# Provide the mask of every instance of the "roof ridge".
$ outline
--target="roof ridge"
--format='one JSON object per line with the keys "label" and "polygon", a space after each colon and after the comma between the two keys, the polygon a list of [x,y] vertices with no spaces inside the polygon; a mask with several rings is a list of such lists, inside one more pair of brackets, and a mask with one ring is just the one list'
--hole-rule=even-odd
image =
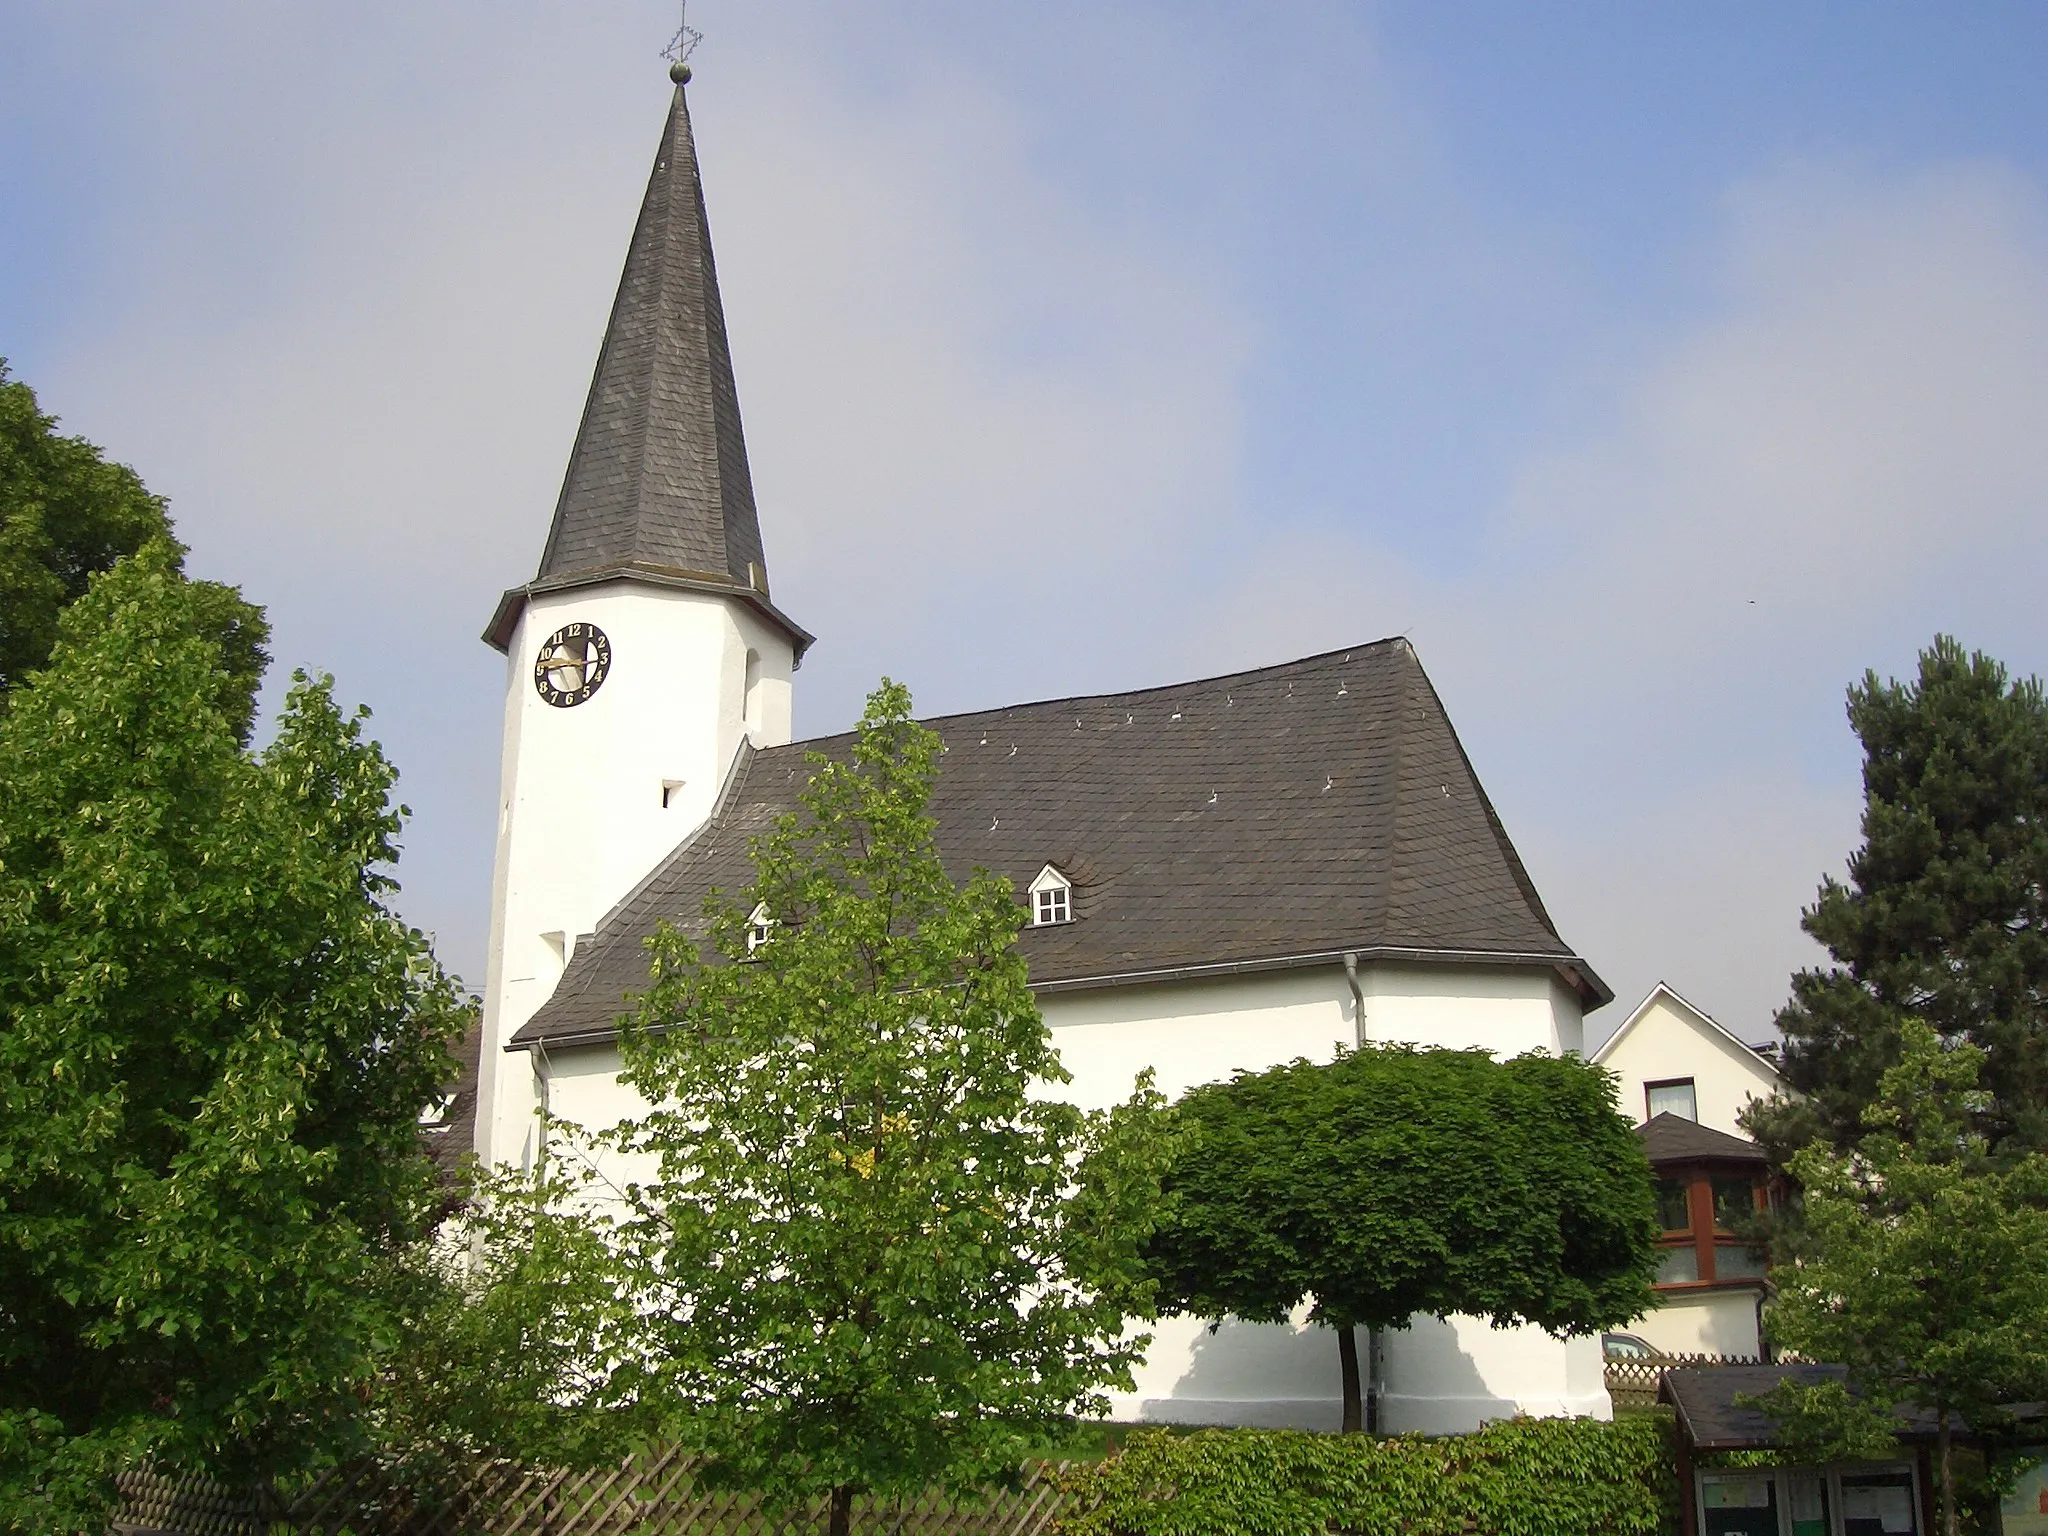
{"label": "roof ridge", "polygon": [[[1182,692],[1192,688],[1254,680],[1323,662],[1348,660],[1355,653],[1396,647],[1414,655],[1412,645],[1405,636],[1396,635],[1256,668],[1167,684],[1078,695],[1027,700],[1006,704],[918,717],[918,722],[931,729],[941,722],[977,719],[1016,711],[1129,699]],[[797,740],[764,751],[778,751],[818,746],[857,735],[857,727]]]}

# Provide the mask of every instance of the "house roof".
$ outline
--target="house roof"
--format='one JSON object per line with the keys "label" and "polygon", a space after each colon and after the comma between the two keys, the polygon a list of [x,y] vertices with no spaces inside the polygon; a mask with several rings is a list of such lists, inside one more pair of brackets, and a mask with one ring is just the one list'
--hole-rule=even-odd
{"label": "house roof", "polygon": [[503,650],[526,598],[537,592],[602,580],[643,580],[715,590],[743,600],[789,634],[800,654],[811,639],[768,602],[766,566],[685,90],[678,84],[673,95],[535,582],[505,594],[484,638]]}
{"label": "house roof", "polygon": [[[945,742],[932,803],[941,854],[955,879],[979,865],[1009,878],[1020,892],[1048,862],[1073,880],[1074,922],[1025,930],[1020,941],[1038,990],[1181,978],[1360,957],[1552,966],[1594,1007],[1612,994],[1558,935],[1409,642],[1396,638],[1264,669],[1141,691],[1043,702],[928,720]],[[806,753],[845,754],[854,738],[842,736],[741,754],[715,813],[581,942],[553,996],[513,1038],[515,1047],[604,1037],[648,973],[643,941],[662,916],[701,934],[703,901],[714,888],[737,896],[752,880],[748,843],[794,805],[810,773]]]}
{"label": "house roof", "polygon": [[1708,1127],[1681,1116],[1667,1112],[1659,1114],[1636,1130],[1651,1164],[1679,1161],[1722,1161],[1764,1164],[1770,1160],[1758,1143]]}
{"label": "house roof", "polygon": [[1593,1054],[1591,1060],[1597,1064],[1606,1061],[1660,999],[1676,1005],[1678,1010],[1737,1048],[1745,1058],[1758,1061],[1773,1078],[1778,1075],[1777,1068],[1761,1047],[1745,1042],[1705,1011],[1692,1003],[1661,979]]}
{"label": "house roof", "polygon": [[462,1160],[475,1150],[475,1125],[483,1029],[481,1011],[474,1013],[460,1040],[454,1045],[455,1076],[445,1087],[445,1111],[435,1124],[422,1124],[421,1135],[427,1151],[445,1179],[454,1175]]}
{"label": "house roof", "polygon": [[[1712,1451],[1772,1448],[1778,1444],[1775,1421],[1761,1409],[1736,1403],[1735,1398],[1764,1394],[1787,1379],[1806,1384],[1846,1380],[1846,1370],[1838,1365],[1780,1364],[1772,1365],[1686,1367],[1664,1372],[1658,1398],[1674,1407],[1679,1426],[1697,1451]],[[1899,1433],[1908,1437],[1932,1436],[1936,1427],[1933,1413],[1907,1406],[1896,1413]]]}

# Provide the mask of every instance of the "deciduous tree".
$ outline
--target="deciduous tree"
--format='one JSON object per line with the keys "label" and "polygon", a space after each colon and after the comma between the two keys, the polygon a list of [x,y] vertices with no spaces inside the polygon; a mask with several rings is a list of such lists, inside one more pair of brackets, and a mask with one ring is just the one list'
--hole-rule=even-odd
{"label": "deciduous tree", "polygon": [[[149,493],[131,469],[105,459],[100,449],[82,438],[59,435],[55,418],[43,414],[30,387],[10,377],[4,359],[0,359],[0,707],[22,675],[47,663],[63,608],[83,595],[89,580],[153,539],[171,540],[171,527],[163,500]],[[267,627],[260,612],[226,587],[198,582],[191,591],[196,620],[220,646],[223,667],[253,687],[266,662]],[[239,721],[244,740],[253,716],[252,708]]]}
{"label": "deciduous tree", "polygon": [[1846,1365],[1849,1386],[1785,1384],[1759,1400],[1777,1412],[1790,1439],[1823,1455],[1867,1455],[1890,1446],[1900,1405],[1915,1405],[1935,1415],[1944,1532],[1959,1531],[1952,1414],[1984,1433],[1998,1430],[2007,1405],[2048,1396],[2048,1157],[2038,1153],[1993,1160],[1981,1129],[1989,1109],[1978,1082],[1986,1054],[1974,1045],[1944,1046],[1933,1027],[1908,1017],[1898,1031],[1899,1061],[1884,1072],[1855,1150],[1841,1154],[1819,1140],[1792,1158],[1791,1169],[1804,1188],[1805,1232],[1800,1254],[1774,1269],[1777,1294],[1766,1316],[1773,1342],[1807,1358]]}
{"label": "deciduous tree", "polygon": [[1207,1317],[1278,1323],[1306,1301],[1315,1320],[1335,1330],[1342,1364],[1345,1430],[1365,1428],[1353,1328],[1401,1329],[1416,1315],[1478,1314],[1501,1324],[1529,1322],[1564,1336],[1592,1332],[1648,1311],[1656,1259],[1652,1180],[1641,1145],[1615,1110],[1611,1076],[1581,1060],[1533,1054],[1498,1063],[1485,1052],[1395,1046],[1365,1046],[1323,1066],[1302,1060],[1193,1089],[1176,1106],[1182,1146],[1166,1180],[1169,1216],[1147,1246],[1163,1308]]}
{"label": "deciduous tree", "polygon": [[[1008,881],[980,872],[956,886],[941,862],[928,803],[941,744],[911,717],[908,691],[887,681],[872,698],[850,753],[818,758],[800,808],[754,846],[757,880],[742,896],[714,903],[709,957],[668,927],[652,940],[653,982],[624,1041],[625,1077],[654,1108],[618,1138],[622,1150],[658,1165],[659,1175],[630,1190],[618,1233],[635,1346],[611,1390],[622,1397],[684,1404],[712,1476],[760,1489],[778,1503],[829,1493],[834,1536],[845,1536],[854,1493],[911,1494],[936,1482],[965,1490],[1014,1472],[1026,1447],[1129,1380],[1145,1338],[1124,1332],[1127,1314],[1146,1311],[1147,1289],[1136,1254],[1153,1216],[1162,1143],[1149,1084],[1118,1111],[1087,1114],[1055,1096],[1066,1079],[1014,944],[1024,913]],[[772,923],[764,943],[749,918],[760,909]]]}
{"label": "deciduous tree", "polygon": [[261,754],[243,748],[254,682],[219,639],[220,596],[182,578],[175,549],[159,539],[97,578],[64,615],[48,668],[20,678],[0,728],[0,1528],[64,1531],[93,1525],[120,1462],[146,1454],[233,1471],[288,1465],[345,1419],[387,1322],[365,1280],[377,1259],[408,1236],[431,1175],[417,1145],[417,1116],[443,1083],[464,1006],[425,944],[384,906],[398,825],[391,767],[319,683],[299,677]]}

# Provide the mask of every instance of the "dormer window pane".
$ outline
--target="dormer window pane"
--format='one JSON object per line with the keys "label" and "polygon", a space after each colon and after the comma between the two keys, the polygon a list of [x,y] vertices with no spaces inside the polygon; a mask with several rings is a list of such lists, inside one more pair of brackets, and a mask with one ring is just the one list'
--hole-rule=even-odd
{"label": "dormer window pane", "polygon": [[1036,892],[1036,907],[1035,922],[1039,925],[1064,923],[1070,920],[1069,891],[1064,887],[1050,887]]}

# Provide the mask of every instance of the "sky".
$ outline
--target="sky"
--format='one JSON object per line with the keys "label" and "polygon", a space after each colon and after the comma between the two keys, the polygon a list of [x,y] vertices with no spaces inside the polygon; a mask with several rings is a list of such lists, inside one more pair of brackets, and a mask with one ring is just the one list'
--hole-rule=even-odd
{"label": "sky", "polygon": [[[1562,934],[1619,994],[1588,1026],[1595,1038],[1661,978],[1747,1039],[1766,1039],[1792,970],[1823,961],[1799,914],[1858,841],[1860,756],[1842,702],[1864,670],[1903,676],[1938,631],[2034,674],[2048,668],[2048,8],[2035,3],[1716,5],[1050,0],[1030,7],[918,0],[697,0],[691,100],[776,601],[820,639],[796,679],[799,734],[845,729],[885,673],[933,713],[1185,680],[1403,633],[1412,640]],[[195,574],[241,583],[275,623],[273,702],[295,666],[331,672],[397,762],[410,811],[398,903],[472,986],[482,982],[505,661],[477,638],[500,592],[533,574],[665,108],[674,4],[14,0],[0,11],[0,353],[52,411],[168,495]]]}

